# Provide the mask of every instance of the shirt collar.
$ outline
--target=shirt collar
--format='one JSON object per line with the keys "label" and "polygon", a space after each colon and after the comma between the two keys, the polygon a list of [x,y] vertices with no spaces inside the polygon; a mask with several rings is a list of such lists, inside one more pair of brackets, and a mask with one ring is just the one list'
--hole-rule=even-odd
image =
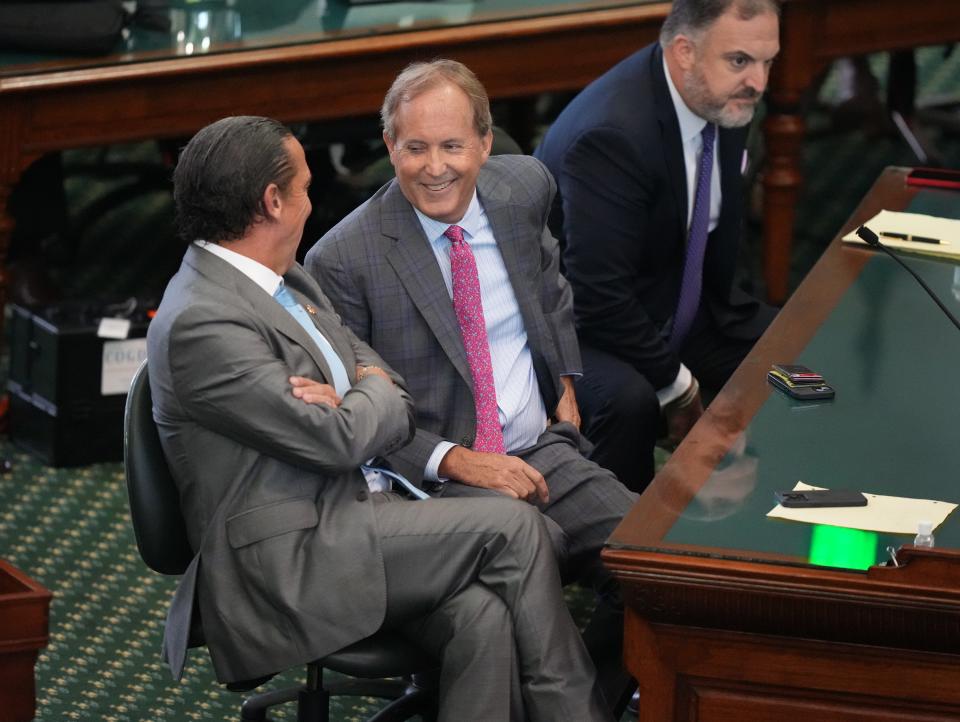
{"label": "shirt collar", "polygon": [[208,251],[224,260],[250,279],[271,296],[283,282],[283,278],[277,274],[273,270],[250,258],[227,248],[222,245],[201,240],[196,240],[195,245]]}
{"label": "shirt collar", "polygon": [[474,238],[480,230],[482,217],[482,209],[475,189],[470,203],[463,217],[459,222],[451,224],[436,220],[427,216],[414,206],[414,210],[427,238],[431,243],[443,237],[444,232],[452,225],[458,225],[463,229],[467,237]]}
{"label": "shirt collar", "polygon": [[662,62],[667,83],[679,124],[682,142],[686,144],[700,135],[706,125],[707,121],[693,112],[687,105],[680,94],[673,81],[666,61],[666,50],[665,48]]}

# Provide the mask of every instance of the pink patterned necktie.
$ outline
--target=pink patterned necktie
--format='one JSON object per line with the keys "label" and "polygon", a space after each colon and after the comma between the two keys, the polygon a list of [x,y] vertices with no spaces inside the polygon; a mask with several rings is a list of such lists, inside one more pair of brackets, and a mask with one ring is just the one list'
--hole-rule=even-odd
{"label": "pink patterned necktie", "polygon": [[462,228],[453,224],[443,233],[451,242],[450,260],[451,264],[454,309],[457,317],[472,378],[476,415],[476,439],[472,448],[477,451],[503,454],[505,450],[502,430],[500,426],[490,352],[486,329],[476,263],[469,245],[464,241]]}

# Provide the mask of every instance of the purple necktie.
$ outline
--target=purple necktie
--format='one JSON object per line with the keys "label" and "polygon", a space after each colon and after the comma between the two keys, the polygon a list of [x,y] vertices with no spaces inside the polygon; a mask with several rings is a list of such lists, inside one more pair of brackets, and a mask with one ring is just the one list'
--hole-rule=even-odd
{"label": "purple necktie", "polygon": [[669,345],[674,352],[679,350],[691,328],[699,305],[702,287],[702,272],[709,228],[711,186],[716,126],[709,122],[702,131],[702,151],[697,173],[697,180],[692,217],[689,231],[686,256],[677,308],[675,313]]}
{"label": "purple necktie", "polygon": [[451,242],[450,260],[451,264],[454,309],[457,317],[473,383],[476,417],[476,439],[472,448],[476,451],[496,453],[505,453],[502,430],[500,426],[490,352],[486,329],[476,263],[469,245],[464,241],[462,228],[453,224],[443,233]]}

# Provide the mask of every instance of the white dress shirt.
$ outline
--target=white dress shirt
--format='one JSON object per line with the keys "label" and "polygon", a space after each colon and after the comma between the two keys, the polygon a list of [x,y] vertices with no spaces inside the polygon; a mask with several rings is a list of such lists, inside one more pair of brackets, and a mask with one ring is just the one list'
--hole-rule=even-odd
{"label": "white dress shirt", "polygon": [[[707,121],[694,113],[687,105],[674,84],[664,54],[663,67],[667,83],[679,125],[683,149],[688,202],[687,211],[687,229],[691,223],[697,179],[696,175],[702,151],[702,133]],[[656,392],[661,408],[682,395],[692,382],[692,374],[682,362],[677,375],[672,383]],[[708,232],[712,232],[717,226],[720,214],[721,200],[720,171],[715,151],[711,177],[710,207]]]}
{"label": "white dress shirt", "polygon": [[194,244],[221,258],[249,278],[272,297],[283,280],[282,277],[269,268],[247,256],[238,253],[219,244],[197,239]]}
{"label": "white dress shirt", "polygon": [[[687,224],[688,230],[692,219],[695,192],[697,180],[696,175],[702,151],[702,133],[707,121],[694,113],[686,104],[673,82],[664,56],[663,64],[668,87],[678,120],[683,147],[688,202]],[[721,195],[720,174],[717,154],[715,151],[711,179],[710,210],[708,232],[712,232],[718,224],[721,204]],[[715,145],[718,136],[715,136]]]}

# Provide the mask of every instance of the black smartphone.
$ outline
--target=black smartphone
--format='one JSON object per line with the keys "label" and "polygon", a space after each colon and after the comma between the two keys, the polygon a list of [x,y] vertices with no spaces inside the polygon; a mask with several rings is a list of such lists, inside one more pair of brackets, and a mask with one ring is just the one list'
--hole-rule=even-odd
{"label": "black smartphone", "polygon": [[835,390],[829,385],[822,383],[810,385],[797,385],[786,382],[773,372],[769,372],[767,376],[769,382],[774,385],[777,389],[798,400],[827,400],[835,397]]}
{"label": "black smartphone", "polygon": [[831,490],[781,491],[775,492],[776,501],[782,506],[792,508],[834,507],[858,507],[867,505],[867,499],[861,492],[841,489],[829,489]]}

